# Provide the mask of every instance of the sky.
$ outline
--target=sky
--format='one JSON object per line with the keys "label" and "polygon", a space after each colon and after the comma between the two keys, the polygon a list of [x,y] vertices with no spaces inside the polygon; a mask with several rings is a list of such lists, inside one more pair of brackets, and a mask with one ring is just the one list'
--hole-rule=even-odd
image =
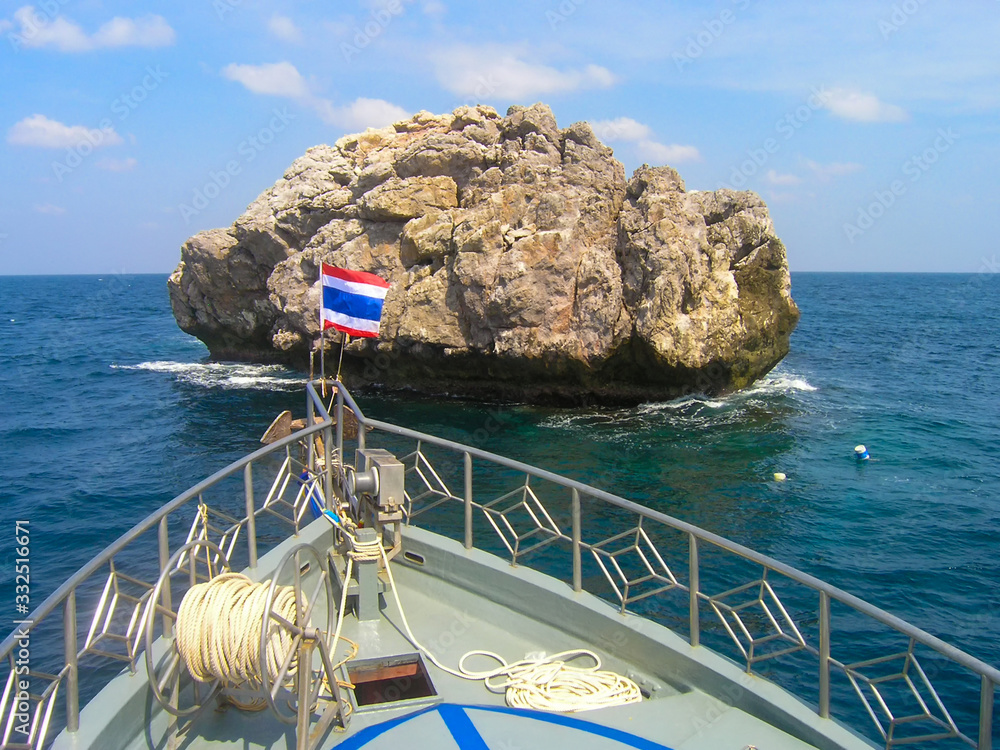
{"label": "sky", "polygon": [[743,0],[696,2],[567,0],[498,2],[439,0],[288,1],[210,0],[135,3],[112,0],[39,0],[36,5],[0,5],[0,274],[97,273],[167,273],[178,264],[181,244],[199,230],[227,226],[308,147],[425,111],[442,114],[465,104],[487,104],[504,114],[509,106],[547,102],[561,127],[586,119],[622,162],[628,174],[643,163],[675,166],[691,190],[750,189],[764,197],[794,271],[887,271],[997,273],[1000,263],[1000,0],[829,0],[822,2]]}

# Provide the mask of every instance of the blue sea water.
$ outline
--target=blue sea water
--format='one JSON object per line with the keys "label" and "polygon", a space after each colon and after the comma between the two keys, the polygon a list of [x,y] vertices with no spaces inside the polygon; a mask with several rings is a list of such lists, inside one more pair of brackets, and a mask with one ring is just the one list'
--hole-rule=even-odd
{"label": "blue sea water", "polygon": [[[369,415],[436,433],[588,481],[735,540],[857,594],[992,664],[1000,664],[1000,278],[994,275],[815,274],[793,274],[793,294],[803,313],[788,357],[769,376],[744,392],[723,398],[695,397],[623,410],[491,406],[368,392],[358,398]],[[0,614],[14,599],[14,521],[31,520],[31,604],[37,605],[95,553],[172,496],[250,450],[276,413],[286,408],[301,412],[303,375],[278,367],[208,362],[205,347],[177,329],[170,312],[164,276],[0,277],[0,563]],[[852,454],[856,443],[867,444],[873,460],[859,466]],[[957,714],[968,715],[977,708],[956,691]],[[774,482],[774,471],[787,474],[786,482]]]}

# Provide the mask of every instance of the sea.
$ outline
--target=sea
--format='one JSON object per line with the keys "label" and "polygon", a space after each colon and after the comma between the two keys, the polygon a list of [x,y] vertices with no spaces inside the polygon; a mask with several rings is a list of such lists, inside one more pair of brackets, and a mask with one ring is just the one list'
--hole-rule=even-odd
{"label": "sea", "polygon": [[[366,414],[474,445],[589,482],[755,549],[871,602],[989,663],[1000,666],[1000,280],[997,274],[850,274],[792,273],[792,294],[803,313],[787,357],[770,374],[743,392],[719,398],[697,395],[625,409],[562,409],[475,403],[372,391],[355,394]],[[148,514],[197,481],[257,447],[260,435],[280,410],[303,411],[305,375],[277,366],[212,362],[203,344],[178,329],[171,314],[164,275],[0,277],[0,615],[15,619],[16,523],[30,530],[30,603],[34,608],[96,553]],[[978,706],[978,680],[970,691],[944,672],[933,686],[968,732]],[[857,462],[854,446],[865,444],[871,459]],[[851,700],[851,686],[845,682],[834,697]],[[860,722],[870,722],[860,703],[854,710]]]}

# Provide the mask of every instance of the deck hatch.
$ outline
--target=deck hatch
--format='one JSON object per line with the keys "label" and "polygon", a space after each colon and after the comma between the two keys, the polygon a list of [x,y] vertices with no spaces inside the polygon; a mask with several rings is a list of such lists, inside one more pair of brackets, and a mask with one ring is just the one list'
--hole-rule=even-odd
{"label": "deck hatch", "polygon": [[350,682],[355,686],[354,691],[356,704],[360,707],[379,705],[432,697],[437,694],[421,656],[417,653],[360,660],[349,662],[346,666]]}

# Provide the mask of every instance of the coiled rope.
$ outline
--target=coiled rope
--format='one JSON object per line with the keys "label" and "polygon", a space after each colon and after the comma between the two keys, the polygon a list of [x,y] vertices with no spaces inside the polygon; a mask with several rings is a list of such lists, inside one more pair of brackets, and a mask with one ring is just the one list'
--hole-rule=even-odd
{"label": "coiled rope", "polygon": [[[270,582],[256,583],[240,573],[224,573],[205,583],[197,584],[187,591],[178,610],[176,640],[178,651],[193,678],[203,683],[218,679],[227,687],[258,689],[263,684],[260,660],[260,646]],[[274,627],[268,635],[264,667],[272,684],[276,681],[281,667],[292,648],[293,636],[285,627]],[[297,625],[298,615],[294,586],[277,586],[271,612]],[[295,677],[298,655],[294,655],[287,674],[288,681]]]}
{"label": "coiled rope", "polygon": [[[467,680],[483,681],[490,692],[504,692],[507,704],[512,707],[558,712],[580,712],[642,701],[640,689],[634,681],[611,671],[601,670],[601,660],[597,654],[587,649],[568,650],[548,657],[529,658],[509,663],[498,654],[482,650],[469,651],[462,656],[456,669],[447,666],[416,639],[406,617],[386,552],[379,541],[359,542],[344,524],[338,524],[350,544],[345,581],[349,581],[354,561],[381,559],[387,572],[391,589],[407,639],[434,664],[446,673]],[[499,662],[499,666],[491,670],[475,671],[465,666],[467,660],[477,656],[489,658]],[[334,650],[340,636],[348,588],[344,586],[334,643]],[[566,662],[587,656],[595,663],[588,667],[573,666]]]}
{"label": "coiled rope", "polygon": [[[459,660],[459,670],[466,679],[484,680],[486,687],[493,692],[504,692],[507,704],[512,707],[557,712],[580,712],[642,701],[641,693],[635,682],[614,672],[600,669],[601,662],[596,653],[586,649],[573,649],[546,657],[531,658],[509,663],[497,654],[487,651],[470,651]],[[466,660],[477,655],[494,659],[502,665],[492,670],[472,671],[465,666]],[[595,662],[589,667],[571,666],[567,661],[587,656]],[[498,683],[494,681],[499,677],[505,678]]]}

